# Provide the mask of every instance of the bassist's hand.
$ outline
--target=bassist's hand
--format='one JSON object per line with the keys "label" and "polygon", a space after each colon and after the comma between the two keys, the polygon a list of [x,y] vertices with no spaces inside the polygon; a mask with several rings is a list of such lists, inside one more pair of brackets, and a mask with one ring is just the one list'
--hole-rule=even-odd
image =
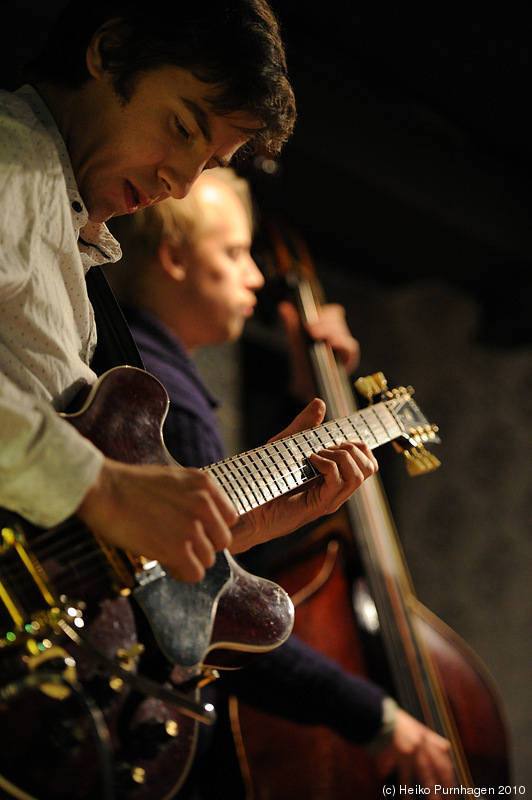
{"label": "bassist's hand", "polygon": [[109,544],[136,555],[159,561],[174,578],[188,582],[202,580],[206,569],[214,564],[216,552],[230,546],[232,539],[230,528],[237,515],[233,505],[208,474],[196,470],[170,466],[142,465],[130,465],[106,459],[98,480],[88,492],[78,510],[77,514],[93,533]]}
{"label": "bassist's hand", "polygon": [[[278,311],[285,333],[290,361],[290,393],[302,403],[308,403],[316,394],[316,386],[308,355],[308,342],[303,334],[299,312],[291,302],[283,300],[278,306]],[[356,367],[360,359],[360,347],[358,342],[352,335],[348,327],[343,306],[335,303],[321,305],[317,310],[317,317],[313,322],[307,324],[306,333],[312,340],[326,343],[331,347],[336,357],[349,375]]]}
{"label": "bassist's hand", "polygon": [[445,789],[455,786],[454,771],[450,755],[450,745],[447,740],[418,721],[402,709],[398,708],[392,743],[377,757],[377,765],[380,773],[385,776],[396,770],[400,786],[412,787],[418,785],[429,791],[428,796],[434,800],[443,796],[442,791],[436,792],[434,787],[438,785]]}
{"label": "bassist's hand", "polygon": [[[321,477],[306,484],[241,516],[233,528],[233,545],[230,549],[235,553],[241,552],[254,545],[291,532],[321,516],[335,512],[367,478],[377,471],[378,464],[371,450],[364,444],[345,443],[311,455],[310,460],[317,471],[321,473]],[[325,405],[321,399],[314,399],[295,419],[290,426],[270,441],[274,441],[320,424],[325,416]]]}

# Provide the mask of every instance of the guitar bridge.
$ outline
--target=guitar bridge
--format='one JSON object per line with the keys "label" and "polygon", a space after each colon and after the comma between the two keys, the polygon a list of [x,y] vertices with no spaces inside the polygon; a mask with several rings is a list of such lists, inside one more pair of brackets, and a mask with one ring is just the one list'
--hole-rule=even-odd
{"label": "guitar bridge", "polygon": [[136,571],[135,576],[137,582],[139,586],[146,586],[155,581],[166,576],[166,573],[162,566],[156,560],[149,561],[141,558],[142,566],[141,570]]}

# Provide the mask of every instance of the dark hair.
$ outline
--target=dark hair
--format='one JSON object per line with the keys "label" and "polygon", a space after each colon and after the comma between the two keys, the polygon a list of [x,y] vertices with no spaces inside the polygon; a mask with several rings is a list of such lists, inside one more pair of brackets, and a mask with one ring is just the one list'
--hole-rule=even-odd
{"label": "dark hair", "polygon": [[133,95],[139,75],[162,66],[177,66],[188,70],[198,79],[216,88],[207,98],[213,112],[222,115],[242,110],[261,121],[261,128],[252,136],[252,141],[276,152],[292,132],[295,120],[295,105],[293,93],[287,74],[285,54],[278,23],[266,0],[97,0],[90,3],[80,19],[79,2],[69,3],[54,25],[39,56],[28,65],[28,80],[44,80],[69,89],[78,89],[90,78],[86,65],[86,51],[94,34],[101,29],[100,52],[104,68],[111,74],[116,92],[126,103]]}

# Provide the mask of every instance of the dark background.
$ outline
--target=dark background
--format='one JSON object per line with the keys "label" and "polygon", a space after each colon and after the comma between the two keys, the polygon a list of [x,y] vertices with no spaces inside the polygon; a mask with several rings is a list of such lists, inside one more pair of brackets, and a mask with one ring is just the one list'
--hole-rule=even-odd
{"label": "dark background", "polygon": [[502,4],[475,2],[376,1],[362,3],[333,0],[314,13],[300,3],[279,0],[273,4],[283,22],[291,74],[299,107],[299,123],[282,159],[282,190],[275,194],[275,203],[306,233],[315,254],[395,285],[428,275],[441,276],[474,293],[483,302],[483,334],[488,339],[510,345],[531,340],[530,303],[526,287],[532,244],[530,230],[532,150],[531,71],[530,53],[531,5],[517,0]]}
{"label": "dark background", "polygon": [[[272,3],[282,21],[299,112],[295,135],[284,150],[275,179],[253,181],[261,205],[295,224],[306,238],[317,263],[328,298],[345,304],[350,325],[362,345],[361,373],[383,370],[392,384],[413,382],[423,411],[442,429],[441,468],[431,476],[410,480],[400,465],[383,461],[382,477],[391,499],[398,529],[420,599],[464,637],[484,660],[498,682],[508,714],[516,781],[532,792],[532,690],[530,678],[532,597],[529,584],[532,567],[530,471],[532,360],[530,296],[532,133],[530,40],[532,31],[530,2],[432,2],[425,0],[309,3],[281,0]],[[1,10],[0,75],[6,87],[17,85],[16,67],[35,46],[57,3],[23,0]],[[235,382],[227,394],[227,437],[238,449],[239,399],[234,397]],[[266,361],[258,385],[265,401],[276,386],[275,369],[269,374]],[[210,377],[225,395],[223,358],[213,357]]]}
{"label": "dark background", "polygon": [[[532,111],[529,97],[532,74],[530,54],[532,8],[526,0],[491,3],[470,1],[438,3],[422,0],[355,2],[332,0],[325,7],[291,0],[275,0],[272,5],[281,20],[299,113],[296,132],[283,153],[279,178],[265,188],[255,186],[260,198],[296,223],[307,237],[315,255],[343,266],[373,275],[393,286],[427,275],[444,277],[473,293],[482,300],[484,337],[510,346],[530,340],[532,333],[527,277],[532,252],[530,179],[532,171]],[[34,49],[62,0],[21,0],[15,4],[4,3],[0,41],[0,80],[9,88],[18,84],[17,68]]]}

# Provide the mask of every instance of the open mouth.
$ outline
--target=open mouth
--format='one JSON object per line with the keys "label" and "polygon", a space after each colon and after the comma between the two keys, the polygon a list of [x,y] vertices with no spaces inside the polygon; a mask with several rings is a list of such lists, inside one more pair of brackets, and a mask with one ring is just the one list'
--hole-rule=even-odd
{"label": "open mouth", "polygon": [[140,200],[139,195],[135,187],[126,179],[124,183],[125,185],[124,191],[125,201],[126,208],[128,213],[132,213],[138,209],[140,205]]}

